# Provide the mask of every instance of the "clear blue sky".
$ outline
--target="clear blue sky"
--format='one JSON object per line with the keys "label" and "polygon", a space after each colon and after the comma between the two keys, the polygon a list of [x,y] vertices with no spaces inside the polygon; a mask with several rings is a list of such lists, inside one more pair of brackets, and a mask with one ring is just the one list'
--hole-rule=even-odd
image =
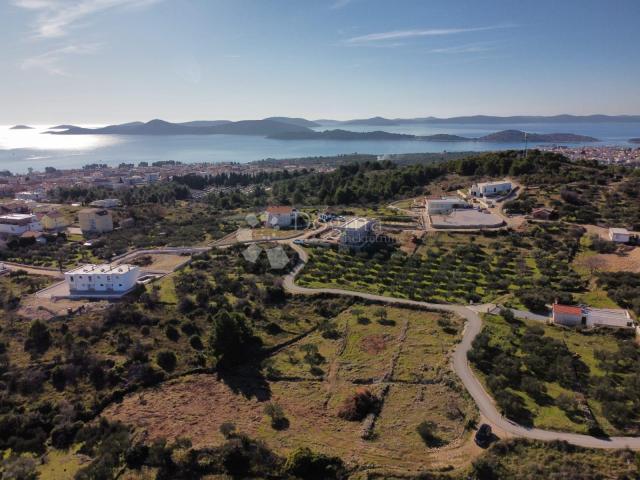
{"label": "clear blue sky", "polygon": [[280,115],[343,119],[378,115],[390,117],[575,113],[640,114],[640,0],[412,0],[0,0],[0,124],[82,122],[100,123],[161,118],[175,121],[197,119],[241,119]]}

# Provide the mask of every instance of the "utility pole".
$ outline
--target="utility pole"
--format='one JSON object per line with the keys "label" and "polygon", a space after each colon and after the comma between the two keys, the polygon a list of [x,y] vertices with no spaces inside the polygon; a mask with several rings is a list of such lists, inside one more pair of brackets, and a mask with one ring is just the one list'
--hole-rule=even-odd
{"label": "utility pole", "polygon": [[524,157],[526,160],[527,155],[528,139],[527,132],[525,132],[524,135],[525,144],[524,153]]}

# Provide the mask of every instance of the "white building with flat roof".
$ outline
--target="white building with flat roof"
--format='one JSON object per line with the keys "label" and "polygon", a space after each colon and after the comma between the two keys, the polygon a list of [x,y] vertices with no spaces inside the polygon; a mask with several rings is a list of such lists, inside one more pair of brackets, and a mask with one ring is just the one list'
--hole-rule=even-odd
{"label": "white building with flat roof", "polygon": [[506,181],[492,182],[486,182],[473,184],[470,190],[471,196],[476,197],[488,197],[505,195],[509,193],[512,189],[512,182]]}
{"label": "white building with flat roof", "polygon": [[425,205],[427,214],[431,215],[436,214],[446,214],[454,210],[460,209],[469,208],[469,204],[464,200],[457,197],[441,197],[439,198],[428,198]]}
{"label": "white building with flat roof", "polygon": [[0,215],[0,234],[15,235],[19,236],[28,231],[42,231],[43,227],[35,214],[29,214],[12,213],[4,215]]}
{"label": "white building with flat roof", "polygon": [[340,244],[351,247],[357,247],[375,241],[374,225],[377,223],[373,220],[361,217],[356,217],[345,222],[342,226],[338,227],[341,231],[340,240]]}
{"label": "white building with flat roof", "polygon": [[36,202],[41,200],[45,198],[45,192],[37,190],[32,191],[27,191],[17,192],[15,195],[15,199],[25,201]]}
{"label": "white building with flat roof", "polygon": [[630,315],[628,310],[622,309],[606,309],[577,305],[565,305],[554,303],[552,310],[552,318],[554,323],[570,326],[601,327],[622,328],[635,328],[635,323]]}
{"label": "white building with flat roof", "polygon": [[612,242],[621,243],[628,243],[630,239],[630,232],[625,228],[609,228],[609,238]]}
{"label": "white building with flat roof", "polygon": [[113,208],[118,207],[121,205],[121,201],[119,199],[115,198],[106,198],[108,199],[104,199],[96,200],[90,203],[90,206],[94,207],[103,208]]}
{"label": "white building with flat roof", "polygon": [[126,264],[117,265],[107,264],[87,264],[69,271],[64,274],[67,285],[71,294],[110,293],[123,293],[129,291],[135,286],[139,276],[140,270],[138,266]]}

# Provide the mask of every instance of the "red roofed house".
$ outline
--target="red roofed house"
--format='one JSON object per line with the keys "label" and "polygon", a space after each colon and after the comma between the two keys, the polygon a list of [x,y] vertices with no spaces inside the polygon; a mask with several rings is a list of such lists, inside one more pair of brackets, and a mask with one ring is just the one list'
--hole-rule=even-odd
{"label": "red roofed house", "polygon": [[554,303],[552,313],[553,322],[564,325],[574,326],[582,324],[586,326],[586,315],[583,316],[583,309],[579,306],[571,306]]}
{"label": "red roofed house", "polygon": [[267,215],[266,224],[269,227],[289,227],[296,221],[298,214],[297,210],[289,206],[269,206],[266,211]]}

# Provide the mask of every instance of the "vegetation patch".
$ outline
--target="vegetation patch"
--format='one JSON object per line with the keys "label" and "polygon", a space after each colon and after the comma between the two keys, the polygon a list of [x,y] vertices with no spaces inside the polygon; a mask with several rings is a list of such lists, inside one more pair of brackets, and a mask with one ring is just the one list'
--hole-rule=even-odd
{"label": "vegetation patch", "polygon": [[565,442],[544,442],[519,439],[510,439],[497,442],[481,457],[474,461],[470,478],[480,480],[498,478],[508,480],[519,480],[524,478],[539,479],[565,479],[569,480],[592,479],[612,480],[637,478],[640,474],[638,454],[628,450],[588,449],[571,445]]}
{"label": "vegetation patch", "polygon": [[587,286],[579,274],[572,269],[571,261],[580,247],[582,228],[561,224],[548,223],[531,225],[525,232],[492,232],[476,235],[448,233],[436,233],[424,236],[415,254],[409,255],[389,244],[377,245],[356,254],[320,247],[310,249],[310,259],[298,279],[299,285],[313,287],[334,287],[417,300],[440,302],[488,302],[507,295],[514,295],[518,304],[532,310],[542,310],[557,297],[571,303],[573,293],[584,291]]}
{"label": "vegetation patch", "polygon": [[485,328],[476,338],[468,355],[470,360],[493,395],[501,411],[508,417],[522,424],[543,428],[601,435],[638,435],[636,380],[640,372],[637,367],[640,356],[640,349],[631,336],[624,332],[600,331],[582,331],[516,320],[509,315],[499,316],[490,315],[486,317]]}

